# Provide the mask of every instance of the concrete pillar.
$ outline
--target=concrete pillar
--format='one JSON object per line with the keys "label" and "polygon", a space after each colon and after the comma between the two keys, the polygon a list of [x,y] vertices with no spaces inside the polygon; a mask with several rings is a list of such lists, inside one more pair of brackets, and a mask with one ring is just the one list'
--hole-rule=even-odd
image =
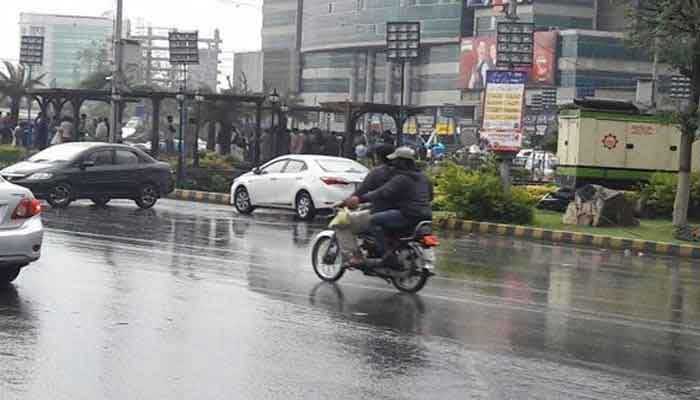
{"label": "concrete pillar", "polygon": [[375,75],[374,71],[376,62],[376,55],[374,50],[368,50],[367,56],[366,67],[366,74],[365,97],[365,101],[370,103],[374,101],[374,79]]}
{"label": "concrete pillar", "polygon": [[348,97],[351,102],[355,102],[357,99],[358,64],[358,60],[357,53],[354,52],[352,55],[352,61],[350,74],[349,81],[349,93]]}
{"label": "concrete pillar", "polygon": [[385,64],[385,87],[384,100],[385,98],[384,104],[393,104],[393,87],[392,89],[393,83],[393,70],[394,64],[388,60]]}
{"label": "concrete pillar", "polygon": [[152,29],[150,26],[147,31],[147,42],[146,71],[145,70],[146,78],[146,85],[150,87],[153,83],[152,79],[153,79],[152,63],[153,63],[152,57],[153,39],[152,41],[153,35]]}
{"label": "concrete pillar", "polygon": [[152,98],[152,107],[153,111],[152,116],[151,148],[151,155],[156,158],[159,154],[160,148],[160,114],[161,98]]}
{"label": "concrete pillar", "polygon": [[411,62],[405,62],[405,73],[403,78],[404,80],[404,105],[408,105],[412,104],[412,84],[411,86],[412,78],[411,80],[413,70]]}

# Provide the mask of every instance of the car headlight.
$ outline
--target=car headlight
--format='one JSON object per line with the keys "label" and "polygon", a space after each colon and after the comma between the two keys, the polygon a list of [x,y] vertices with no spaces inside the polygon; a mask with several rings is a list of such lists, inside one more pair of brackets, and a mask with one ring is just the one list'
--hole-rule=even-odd
{"label": "car headlight", "polygon": [[34,181],[38,181],[51,179],[54,175],[50,173],[35,173],[31,175],[25,180]]}

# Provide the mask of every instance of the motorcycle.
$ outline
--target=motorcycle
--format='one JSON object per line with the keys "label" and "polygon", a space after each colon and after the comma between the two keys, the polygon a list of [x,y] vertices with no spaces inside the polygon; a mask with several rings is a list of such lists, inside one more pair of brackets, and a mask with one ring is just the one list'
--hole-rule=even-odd
{"label": "motorcycle", "polygon": [[[385,232],[386,244],[391,251],[389,256],[378,254],[376,240],[372,235],[360,233],[367,231],[367,224],[361,227],[355,226],[350,233],[347,228],[334,227],[332,221],[329,229],[318,234],[312,249],[312,262],[315,273],[322,281],[335,282],[341,279],[345,272],[356,270],[362,272],[365,276],[380,278],[394,285],[399,291],[413,293],[420,291],[434,274],[435,256],[435,249],[439,244],[438,239],[432,233],[432,221],[422,221],[410,232]],[[348,212],[350,220],[355,218],[369,220],[369,211]],[[349,263],[350,254],[357,254],[362,253],[361,263]]]}

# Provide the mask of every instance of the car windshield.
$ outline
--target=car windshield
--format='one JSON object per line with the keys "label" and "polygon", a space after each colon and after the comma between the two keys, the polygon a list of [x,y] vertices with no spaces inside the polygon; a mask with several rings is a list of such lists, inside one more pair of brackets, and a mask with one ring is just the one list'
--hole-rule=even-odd
{"label": "car windshield", "polygon": [[365,173],[368,171],[366,167],[354,161],[350,160],[336,159],[338,160],[327,159],[329,160],[317,160],[317,163],[324,172],[333,173],[359,173],[357,174]]}
{"label": "car windshield", "polygon": [[66,162],[70,161],[81,152],[85,150],[85,146],[78,146],[71,144],[66,144],[64,145],[56,145],[48,148],[36,154],[27,160],[30,162],[37,163],[53,163]]}

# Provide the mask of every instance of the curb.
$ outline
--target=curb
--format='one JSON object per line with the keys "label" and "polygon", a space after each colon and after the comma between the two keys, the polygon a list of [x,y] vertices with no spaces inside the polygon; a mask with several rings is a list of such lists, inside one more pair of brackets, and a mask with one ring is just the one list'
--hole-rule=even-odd
{"label": "curb", "polygon": [[585,234],[576,232],[548,230],[539,228],[472,221],[441,217],[435,217],[435,225],[443,229],[459,232],[488,234],[529,240],[544,241],[567,244],[592,246],[602,248],[617,250],[633,250],[649,254],[679,257],[694,259],[700,259],[700,247],[688,245],[679,245],[667,243]]}
{"label": "curb", "polygon": [[[694,259],[700,259],[700,247],[689,245],[679,245],[666,243],[587,234],[567,231],[557,231],[531,227],[462,220],[453,218],[436,216],[434,220],[435,226],[447,230],[459,232],[488,234],[506,237],[566,244],[591,246],[601,248],[616,250],[632,250],[655,255],[670,256]],[[230,205],[230,195],[228,194],[177,189],[166,197],[170,199],[226,205]]]}
{"label": "curb", "polygon": [[176,189],[166,197],[170,199],[189,201],[209,203],[224,205],[230,205],[230,194],[197,191]]}

